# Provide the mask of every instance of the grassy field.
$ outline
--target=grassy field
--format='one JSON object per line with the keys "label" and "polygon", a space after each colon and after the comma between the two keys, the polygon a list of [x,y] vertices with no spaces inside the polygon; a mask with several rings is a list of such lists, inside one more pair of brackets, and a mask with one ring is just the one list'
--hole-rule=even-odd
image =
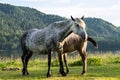
{"label": "grassy field", "polygon": [[[72,64],[72,66],[70,65],[76,61],[81,60],[79,59],[75,59],[69,58],[68,61],[70,67],[70,71],[68,75],[65,77],[61,76],[61,74],[59,74],[59,68],[56,64],[56,66],[52,66],[51,69],[52,73],[52,77],[50,78],[46,78],[47,68],[47,59],[45,60],[38,58],[37,58],[30,60],[28,67],[28,68],[30,75],[26,76],[22,76],[21,71],[22,66],[21,61],[19,58],[15,59],[11,58],[1,58],[0,61],[0,80],[8,80],[6,79],[15,80],[120,80],[120,54],[115,54],[117,55],[111,54],[103,54],[105,55],[101,54],[101,55],[96,54],[94,55],[89,55],[88,58],[88,63],[89,62],[92,62],[90,61],[89,60],[91,60],[93,61],[92,65],[89,63],[88,64],[88,66],[87,71],[88,71],[86,76],[82,76],[81,74],[82,70],[82,66],[77,66],[79,65],[74,66]],[[2,71],[3,68],[18,68],[21,70],[8,70]],[[99,65],[97,65],[99,62],[97,62],[97,60],[99,61],[100,58],[100,62],[101,64]],[[51,62],[53,62],[57,59],[55,59]],[[95,62],[94,60],[95,58]]]}

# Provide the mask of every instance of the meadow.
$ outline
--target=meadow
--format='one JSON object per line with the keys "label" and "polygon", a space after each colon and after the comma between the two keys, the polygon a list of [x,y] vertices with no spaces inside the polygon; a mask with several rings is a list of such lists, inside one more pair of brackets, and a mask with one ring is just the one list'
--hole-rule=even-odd
{"label": "meadow", "polygon": [[[26,76],[22,76],[21,71],[22,65],[20,57],[16,57],[18,58],[12,56],[10,57],[0,57],[0,80],[8,80],[6,79],[13,80],[120,80],[120,54],[113,54],[110,52],[107,53],[98,53],[92,54],[88,53],[88,58],[87,60],[88,62],[87,74],[84,76],[81,75],[82,70],[82,66],[81,57],[80,59],[79,55],[73,56],[68,56],[68,63],[70,71],[68,75],[64,77],[59,73],[59,65],[57,57],[52,57],[52,67],[51,65],[52,77],[50,78],[46,78],[47,68],[47,56],[44,56],[40,55],[29,60],[28,68],[30,75]],[[19,70],[12,70],[8,68],[19,68]]]}

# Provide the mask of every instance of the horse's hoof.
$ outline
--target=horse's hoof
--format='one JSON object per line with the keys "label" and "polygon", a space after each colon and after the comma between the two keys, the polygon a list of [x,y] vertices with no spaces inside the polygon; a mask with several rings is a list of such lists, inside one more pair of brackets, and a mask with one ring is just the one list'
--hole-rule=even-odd
{"label": "horse's hoof", "polygon": [[22,75],[24,76],[25,75],[25,71],[22,71]]}
{"label": "horse's hoof", "polygon": [[25,76],[25,73],[22,73],[22,76]]}
{"label": "horse's hoof", "polygon": [[23,77],[24,75],[28,75],[30,74],[26,71],[22,72]]}
{"label": "horse's hoof", "polygon": [[81,73],[81,75],[85,76],[86,75],[85,71],[84,73]]}
{"label": "horse's hoof", "polygon": [[47,78],[51,77],[51,75],[49,74],[47,74]]}
{"label": "horse's hoof", "polygon": [[49,73],[47,73],[47,78],[51,77],[51,74]]}
{"label": "horse's hoof", "polygon": [[29,75],[29,73],[24,73],[21,75],[26,76],[24,75]]}
{"label": "horse's hoof", "polygon": [[63,75],[61,76],[66,76],[68,75],[64,72],[60,73]]}
{"label": "horse's hoof", "polygon": [[27,73],[26,71],[26,75],[29,75],[28,71]]}
{"label": "horse's hoof", "polygon": [[80,75],[86,76],[86,73],[82,74]]}

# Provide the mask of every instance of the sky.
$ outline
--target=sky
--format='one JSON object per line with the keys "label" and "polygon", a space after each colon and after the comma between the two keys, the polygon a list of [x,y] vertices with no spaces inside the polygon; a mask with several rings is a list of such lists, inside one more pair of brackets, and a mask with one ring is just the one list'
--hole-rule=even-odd
{"label": "sky", "polygon": [[120,26],[120,0],[0,0],[0,3],[5,3],[18,6],[23,6],[27,7],[34,8],[44,13],[49,14],[53,14],[58,15],[64,17],[70,18],[71,14],[74,17],[80,17],[84,15],[86,17],[92,17],[101,18],[107,21],[112,23],[112,24],[116,26]]}

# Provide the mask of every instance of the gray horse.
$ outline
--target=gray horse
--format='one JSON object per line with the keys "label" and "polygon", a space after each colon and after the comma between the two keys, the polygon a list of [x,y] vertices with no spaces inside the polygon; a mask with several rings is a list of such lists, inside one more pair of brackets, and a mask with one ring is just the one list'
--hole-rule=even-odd
{"label": "gray horse", "polygon": [[[23,75],[27,75],[29,74],[27,68],[28,62],[33,53],[34,53],[48,54],[48,68],[47,77],[50,77],[51,75],[51,68],[50,70],[51,62],[51,51],[57,51],[59,56],[60,69],[60,73],[64,76],[66,76],[66,73],[64,71],[63,65],[61,52],[59,52],[59,49],[57,47],[57,42],[60,42],[71,33],[74,32],[74,33],[79,35],[82,39],[83,41],[86,40],[87,40],[87,34],[85,28],[81,26],[81,23],[81,22],[85,22],[81,19],[83,18],[76,18],[74,19],[71,15],[71,18],[72,19],[63,21],[55,22],[42,29],[35,29],[29,30],[23,33],[22,37],[21,38],[21,45],[23,52],[22,56],[21,57],[23,66],[22,73]],[[84,24],[82,24],[82,25],[86,25]]]}

